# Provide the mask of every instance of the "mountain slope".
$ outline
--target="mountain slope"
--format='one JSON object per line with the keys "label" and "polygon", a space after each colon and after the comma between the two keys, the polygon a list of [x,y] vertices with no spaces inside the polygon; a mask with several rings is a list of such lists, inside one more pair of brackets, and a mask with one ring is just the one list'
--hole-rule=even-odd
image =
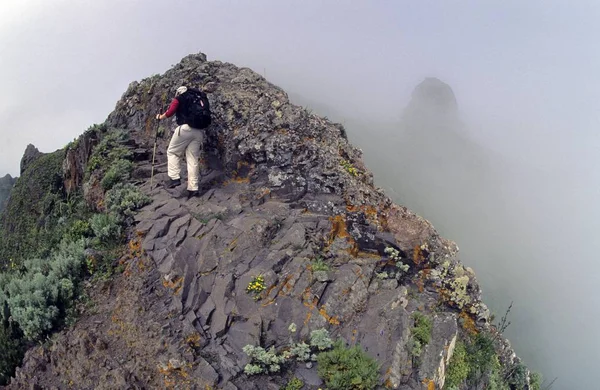
{"label": "mountain slope", "polygon": [[[254,72],[196,54],[186,57],[165,74],[132,83],[100,130],[89,131],[66,149],[63,165],[64,190],[68,193],[81,189],[89,207],[102,212],[106,205],[105,177],[93,155],[97,142],[121,129],[129,136],[121,140],[134,162],[132,181],[152,199],[132,220],[129,245],[118,260],[126,270],[110,281],[89,287],[94,309],[85,311],[75,326],[56,334],[51,345],[31,349],[8,389],[37,385],[79,388],[209,388],[242,389],[280,388],[295,375],[311,390],[324,386],[315,368],[283,357],[269,375],[246,375],[244,366],[251,362],[244,350],[247,345],[273,347],[281,355],[293,342],[308,341],[313,330],[327,329],[331,336],[361,347],[379,363],[378,383],[385,388],[439,389],[456,370],[450,362],[456,345],[476,346],[475,333],[494,344],[498,367],[488,367],[474,380],[455,383],[462,388],[482,388],[501,373],[511,381],[515,367],[523,367],[506,341],[496,335],[474,274],[459,263],[456,244],[440,237],[430,223],[401,206],[395,205],[373,183],[372,176],[363,165],[360,151],[348,143],[343,128],[289,103],[286,93]],[[208,92],[215,119],[207,141],[200,198],[187,200],[182,194],[183,187],[171,191],[155,184],[166,180],[166,138],[159,138],[154,186],[150,186],[150,157],[155,127],[153,116],[167,103],[175,88],[184,83],[197,85]],[[528,387],[528,371],[525,376],[514,388]],[[361,378],[353,378],[353,388],[360,388]]]}
{"label": "mountain slope", "polygon": [[0,179],[0,213],[4,209],[11,191],[14,185],[16,179],[8,174],[1,178]]}

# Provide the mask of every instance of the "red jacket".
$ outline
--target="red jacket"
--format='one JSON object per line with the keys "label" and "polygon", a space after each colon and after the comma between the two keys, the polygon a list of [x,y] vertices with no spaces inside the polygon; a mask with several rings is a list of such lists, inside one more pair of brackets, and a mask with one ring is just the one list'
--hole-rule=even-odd
{"label": "red jacket", "polygon": [[169,118],[175,114],[179,105],[179,100],[176,98],[174,98],[171,103],[168,109],[165,113],[164,115],[168,118]]}

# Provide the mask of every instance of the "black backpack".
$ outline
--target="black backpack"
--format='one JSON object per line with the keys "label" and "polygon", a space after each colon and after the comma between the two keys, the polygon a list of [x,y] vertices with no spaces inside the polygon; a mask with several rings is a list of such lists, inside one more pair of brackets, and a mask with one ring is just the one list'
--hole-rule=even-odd
{"label": "black backpack", "polygon": [[191,128],[202,129],[207,128],[211,123],[211,116],[209,100],[206,93],[196,89],[188,88],[187,91],[178,97],[180,106],[178,107],[176,120],[178,125],[188,124]]}

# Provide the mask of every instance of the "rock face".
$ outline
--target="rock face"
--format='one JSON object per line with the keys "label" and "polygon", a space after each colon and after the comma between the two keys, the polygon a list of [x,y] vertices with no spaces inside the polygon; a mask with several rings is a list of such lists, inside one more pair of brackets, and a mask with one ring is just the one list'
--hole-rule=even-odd
{"label": "rock face", "polygon": [[458,114],[458,105],[452,88],[447,84],[436,78],[430,77],[420,83],[413,91],[410,103],[405,110],[404,116],[417,115],[422,117],[427,115],[440,117],[444,116],[445,121],[453,117],[456,118]]}
{"label": "rock face", "polygon": [[28,144],[25,151],[20,163],[20,174],[22,175],[30,164],[36,160],[43,155],[34,145],[30,144]]}
{"label": "rock face", "polygon": [[0,213],[4,209],[8,200],[11,191],[17,178],[13,178],[8,174],[1,178],[0,179]]}
{"label": "rock face", "polygon": [[[289,324],[297,324],[296,340],[306,340],[312,330],[325,328],[350,344],[358,344],[381,365],[381,385],[387,388],[422,389],[443,388],[446,369],[460,329],[457,320],[459,311],[487,327],[486,307],[480,301],[481,292],[474,277],[458,263],[456,244],[440,237],[429,222],[391,201],[379,190],[362,162],[360,151],[349,144],[343,128],[289,103],[287,94],[253,71],[217,61],[207,61],[205,54],[189,55],[164,75],[132,83],[107,119],[106,127],[126,129],[134,139],[131,148],[151,150],[155,128],[154,116],[181,83],[196,85],[208,91],[214,118],[208,136],[201,197],[187,200],[178,189],[166,189],[155,184],[166,180],[165,151],[168,139],[159,138],[154,186],[150,187],[150,161],[137,162],[138,184],[154,201],[137,214],[129,252],[122,260],[128,265],[125,273],[95,295],[96,311],[85,316],[73,328],[58,335],[52,346],[29,351],[9,389],[37,385],[80,388],[163,388],[278,389],[293,375],[299,376],[310,390],[323,386],[314,369],[289,362],[281,374],[249,376],[242,373],[248,358],[241,349],[248,344],[285,350],[290,340]],[[411,338],[412,312],[424,312],[433,320],[434,330],[418,361],[410,356],[407,344]],[[91,136],[67,156],[63,166],[68,188],[77,188],[93,141]],[[395,248],[410,270],[399,278],[380,277],[398,270],[384,249]],[[255,300],[246,290],[251,281],[261,274],[266,284]],[[316,271],[313,266],[318,258],[325,262],[328,269]]]}
{"label": "rock face", "polygon": [[91,128],[78,138],[76,142],[67,148],[66,155],[63,164],[63,168],[64,188],[67,194],[70,194],[82,187],[84,180],[87,162],[89,161],[93,147],[98,143],[98,130]]}

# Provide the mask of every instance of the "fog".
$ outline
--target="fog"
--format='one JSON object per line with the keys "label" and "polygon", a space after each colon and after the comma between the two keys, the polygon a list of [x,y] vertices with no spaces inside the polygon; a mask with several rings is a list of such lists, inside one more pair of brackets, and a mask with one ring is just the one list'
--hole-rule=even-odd
{"label": "fog", "polygon": [[[212,60],[221,60],[252,68],[289,92],[293,100],[346,125],[350,140],[364,151],[364,158],[378,182],[394,199],[428,218],[444,236],[458,242],[463,262],[475,269],[490,308],[500,315],[514,301],[507,334],[519,355],[548,378],[560,377],[552,389],[598,388],[593,369],[600,356],[600,340],[595,330],[599,315],[600,241],[596,236],[600,225],[599,187],[600,57],[596,44],[600,33],[600,3],[551,1],[404,1],[202,1],[129,1],[3,0],[0,21],[0,174],[19,175],[19,160],[28,142],[47,152],[62,147],[94,123],[102,122],[131,81],[163,72],[187,54],[202,51]],[[406,113],[413,89],[427,77],[435,77],[448,84],[456,98],[456,122],[446,132],[438,111],[427,108],[418,121]]]}

